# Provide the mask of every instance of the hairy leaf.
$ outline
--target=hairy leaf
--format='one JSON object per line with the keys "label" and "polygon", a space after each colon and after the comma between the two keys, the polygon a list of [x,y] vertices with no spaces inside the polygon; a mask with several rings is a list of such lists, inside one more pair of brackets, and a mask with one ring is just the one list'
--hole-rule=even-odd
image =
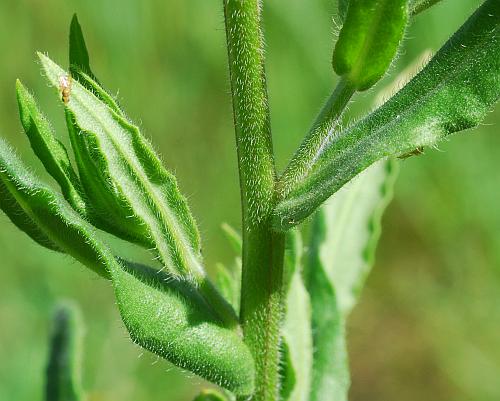
{"label": "hairy leaf", "polygon": [[80,220],[79,216],[56,194],[49,188],[38,183],[35,177],[29,173],[6,143],[0,139],[0,204],[3,210],[19,228],[40,244],[48,248],[60,251],[71,255],[83,264],[102,276],[109,277],[109,273],[103,267],[90,242],[86,243],[87,239],[96,236],[93,228],[87,225],[74,223]]}
{"label": "hairy leaf", "polygon": [[30,142],[32,149],[41,161],[47,171],[57,182],[60,185],[63,195],[73,208],[83,215],[86,215],[86,206],[81,194],[81,190],[79,178],[73,169],[66,149],[62,143],[56,139],[54,132],[49,122],[39,109],[34,98],[22,84],[19,80],[16,83],[17,97],[19,108],[21,122]]}
{"label": "hairy leaf", "polygon": [[[85,88],[78,82],[73,82],[70,100],[66,105],[73,144],[80,173],[86,193],[91,202],[101,213],[101,217],[109,219],[111,225],[122,228],[128,227],[131,236],[137,236],[139,241],[155,247],[164,264],[174,274],[181,276],[204,276],[201,258],[199,234],[184,197],[179,192],[175,177],[164,169],[155,153],[136,127],[115,112]],[[39,55],[50,83],[57,88],[60,77],[65,75],[64,71],[44,55]]]}
{"label": "hairy leaf", "polygon": [[315,215],[312,226],[305,280],[311,298],[312,310],[312,328],[314,344],[313,384],[310,401],[320,401],[328,398],[340,401],[346,400],[350,383],[345,335],[345,322],[351,309],[357,301],[366,277],[373,263],[376,245],[380,235],[380,225],[383,212],[391,199],[396,173],[393,161],[379,162],[368,169],[356,180],[333,196]]}
{"label": "hairy leaf", "polygon": [[293,231],[287,239],[287,250],[290,255],[286,260],[285,270],[288,276],[286,294],[286,309],[283,327],[283,341],[285,345],[286,355],[282,363],[285,365],[283,370],[288,385],[283,400],[288,401],[308,401],[312,374],[312,353],[313,349],[311,327],[311,311],[309,297],[302,281],[302,268],[301,264],[303,244],[299,232]]}
{"label": "hairy leaf", "polygon": [[[122,318],[133,340],[142,347],[170,361],[238,394],[247,395],[252,392],[254,384],[254,363],[249,351],[236,330],[225,329],[217,313],[194,286],[188,282],[143,266],[116,260],[107,247],[97,237],[92,227],[78,216],[64,201],[60,196],[38,182],[25,168],[6,144],[0,140],[0,193],[3,207],[5,194],[9,194],[10,200],[15,201],[15,211],[23,213],[38,230],[63,251],[103,276],[111,278]],[[6,206],[5,211],[9,214],[10,209]]]}
{"label": "hairy leaf", "polygon": [[113,267],[112,273],[117,301],[123,320],[133,340],[141,346],[165,358],[179,367],[187,369],[239,395],[249,395],[253,391],[255,371],[251,354],[236,332],[225,328],[197,291],[187,283],[175,278],[141,266],[128,263],[124,268]]}
{"label": "hairy leaf", "polygon": [[45,401],[79,401],[84,399],[81,383],[81,364],[82,346],[81,341],[82,333],[81,320],[78,309],[72,304],[67,303],[59,305],[55,313],[50,344],[50,352],[46,372]]}
{"label": "hairy leaf", "polygon": [[376,161],[385,157],[405,155],[419,148],[433,145],[450,134],[477,126],[498,99],[500,92],[500,3],[495,0],[487,0],[443,47],[425,68],[400,91],[381,107],[340,134],[331,131],[329,143],[311,158],[312,168],[307,178],[296,184],[288,196],[277,205],[273,217],[275,229],[284,230],[299,223],[308,216],[324,201],[362,171]]}
{"label": "hairy leaf", "polygon": [[333,55],[333,68],[337,74],[344,77],[356,89],[362,91],[371,87],[384,75],[396,54],[397,49],[405,31],[407,19],[407,0],[350,0],[345,19]]}

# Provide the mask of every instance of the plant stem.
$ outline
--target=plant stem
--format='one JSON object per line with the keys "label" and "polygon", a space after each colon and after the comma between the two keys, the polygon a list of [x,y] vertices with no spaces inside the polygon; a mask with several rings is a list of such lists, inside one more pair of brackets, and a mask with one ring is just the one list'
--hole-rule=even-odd
{"label": "plant stem", "polygon": [[297,183],[305,177],[310,170],[318,154],[338,130],[341,114],[345,109],[349,101],[355,92],[355,88],[350,85],[345,79],[341,79],[316,118],[308,134],[299,147],[281,176],[277,184],[278,192],[281,197],[285,197],[293,188]]}
{"label": "plant stem", "polygon": [[260,0],[224,0],[224,9],[235,128],[241,191],[243,234],[243,265],[240,320],[243,328],[244,340],[252,352],[256,366],[256,389],[252,400],[257,401],[274,401],[278,399],[279,381],[278,367],[279,363],[280,322],[282,312],[282,286],[284,243],[284,235],[272,233],[269,218],[275,199],[275,181],[276,177],[272,145],[268,102],[264,66],[263,38],[261,29]]}

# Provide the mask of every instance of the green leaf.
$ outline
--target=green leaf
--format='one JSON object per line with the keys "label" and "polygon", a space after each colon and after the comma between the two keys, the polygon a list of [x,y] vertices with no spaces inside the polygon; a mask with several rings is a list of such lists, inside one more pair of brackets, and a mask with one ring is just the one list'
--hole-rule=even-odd
{"label": "green leaf", "polygon": [[431,7],[436,4],[442,0],[410,0],[409,9],[410,14],[412,15],[416,15],[425,10]]}
{"label": "green leaf", "polygon": [[366,278],[373,264],[376,245],[380,236],[382,215],[392,197],[392,192],[397,172],[393,160],[375,164],[363,173],[359,178],[333,196],[315,215],[312,226],[305,280],[311,298],[312,310],[312,327],[314,347],[313,382],[310,401],[320,401],[328,398],[342,401],[346,400],[350,383],[345,334],[346,318],[357,301]]}
{"label": "green leaf", "polygon": [[30,227],[36,226],[41,233],[65,252],[103,276],[111,278],[122,318],[133,340],[142,347],[237,394],[248,395],[253,391],[255,373],[253,360],[248,349],[241,339],[237,329],[225,328],[217,313],[194,286],[188,282],[143,266],[116,260],[107,247],[97,237],[92,227],[78,216],[64,201],[60,196],[38,182],[24,167],[4,141],[0,140],[0,199],[4,207],[4,194],[10,194],[9,201],[14,201],[15,211],[21,211],[30,222]]}
{"label": "green leaf", "polygon": [[311,329],[311,312],[309,296],[303,284],[301,275],[302,271],[301,263],[303,246],[299,232],[295,231],[287,239],[287,248],[292,257],[285,258],[286,262],[285,270],[290,277],[286,294],[286,309],[283,327],[283,341],[285,345],[286,354],[284,372],[288,388],[284,395],[286,401],[308,401],[312,374],[312,353],[313,347]]}
{"label": "green leaf", "polygon": [[[110,225],[121,229],[127,228],[131,237],[135,237],[142,243],[155,247],[164,265],[175,275],[186,277],[193,277],[197,280],[205,275],[202,264],[199,234],[193,218],[187,207],[186,200],[180,193],[174,176],[165,170],[150,145],[140,133],[138,128],[116,113],[78,82],[73,82],[70,99],[66,106],[68,115],[70,132],[83,185],[90,202]],[[40,58],[47,77],[53,86],[57,88],[60,77],[66,75],[62,69],[45,56],[40,54]]]}
{"label": "green leaf", "polygon": [[340,134],[331,131],[329,142],[309,160],[312,165],[310,174],[300,182],[296,184],[287,197],[278,204],[274,212],[273,223],[277,230],[285,230],[299,223],[308,216],[324,201],[362,171],[376,161],[388,156],[398,156],[407,154],[418,148],[431,146],[453,133],[477,126],[496,102],[500,94],[500,35],[499,31],[500,15],[500,2],[493,0],[487,0],[451,38],[422,71],[384,105]]}
{"label": "green leaf", "polygon": [[241,268],[241,258],[236,258],[233,269],[231,269],[220,263],[216,263],[216,268],[215,285],[224,298],[230,303],[235,311],[239,311],[240,305]]}
{"label": "green leaf", "polygon": [[46,378],[45,401],[79,401],[84,399],[81,383],[81,374],[82,334],[81,319],[78,309],[72,304],[66,303],[60,305],[55,312],[50,347],[50,352],[46,372]]}
{"label": "green leaf", "polygon": [[197,291],[187,283],[152,269],[129,263],[122,268],[112,265],[113,283],[119,309],[123,320],[134,342],[182,368],[187,369],[239,395],[250,395],[253,390],[255,373],[252,356],[235,330],[225,329]]}
{"label": "green leaf", "polygon": [[73,223],[80,221],[80,217],[57,195],[49,188],[38,183],[37,179],[29,173],[6,143],[0,139],[0,205],[2,209],[17,227],[28,234],[31,238],[47,248],[70,254],[83,264],[104,277],[109,277],[109,273],[103,268],[102,263],[90,244],[81,239],[93,238],[96,234],[91,226]]}
{"label": "green leaf", "polygon": [[311,303],[312,312],[311,317],[311,327],[313,339],[313,359],[312,380],[309,401],[322,401],[328,399],[339,401],[346,401],[350,384],[348,361],[345,334],[345,322],[338,308],[335,290],[326,273],[323,261],[320,254],[320,249],[327,242],[326,231],[326,222],[321,209],[316,215],[313,223],[306,268],[304,276]]}
{"label": "green leaf", "polygon": [[362,91],[371,87],[384,75],[395,56],[399,45],[403,37],[408,17],[407,12],[407,0],[350,0],[345,19],[333,55],[333,68],[338,75],[344,76],[347,81],[358,90]]}
{"label": "green leaf", "polygon": [[70,70],[75,79],[81,71],[97,81],[90,67],[89,56],[81,27],[76,14],[74,14],[70,25],[69,50]]}
{"label": "green leaf", "polygon": [[226,223],[222,223],[221,227],[228,241],[231,245],[233,249],[238,255],[242,255],[242,241],[241,234],[234,229],[233,227]]}
{"label": "green leaf", "polygon": [[102,87],[100,82],[91,70],[89,56],[81,27],[75,14],[72,19],[70,26],[69,55],[69,59],[71,76],[77,80],[87,89],[93,93],[114,111],[119,114],[123,115],[123,112],[114,97],[111,95]]}
{"label": "green leaf", "polygon": [[394,184],[398,173],[397,162],[392,160],[375,163],[358,177],[328,200],[322,208],[326,223],[325,238],[320,250],[325,272],[335,289],[339,311],[343,316],[347,316],[357,301],[374,261],[375,250],[381,233],[381,218],[387,206],[392,199]]}
{"label": "green leaf", "polygon": [[30,142],[32,149],[41,161],[47,171],[57,182],[60,186],[63,194],[66,199],[76,211],[83,215],[86,215],[86,206],[81,194],[81,185],[78,177],[73,169],[66,149],[62,143],[55,138],[54,132],[45,116],[41,112],[38,107],[34,98],[22,84],[19,80],[16,83],[16,90],[21,122]]}

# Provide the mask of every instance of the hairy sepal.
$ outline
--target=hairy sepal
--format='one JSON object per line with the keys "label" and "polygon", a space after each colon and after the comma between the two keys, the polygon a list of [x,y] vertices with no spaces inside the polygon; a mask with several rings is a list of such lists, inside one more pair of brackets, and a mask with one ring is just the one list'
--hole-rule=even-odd
{"label": "hairy sepal", "polygon": [[345,184],[377,160],[390,156],[406,155],[418,148],[433,146],[450,134],[477,126],[497,101],[500,94],[500,78],[498,72],[500,68],[500,2],[493,0],[487,0],[438,52],[426,67],[401,90],[381,107],[340,134],[332,133],[330,142],[311,159],[312,166],[310,174],[293,188],[289,195],[278,204],[274,212],[273,225],[278,230],[285,230],[299,223],[312,213],[317,207]]}
{"label": "hairy sepal", "polygon": [[[252,393],[255,373],[253,360],[248,349],[240,337],[237,329],[226,329],[197,288],[190,283],[150,268],[116,259],[105,244],[98,239],[94,229],[66,204],[62,197],[40,183],[26,169],[6,144],[0,140],[0,197],[2,208],[10,217],[13,212],[22,213],[29,225],[19,227],[33,237],[32,228],[37,227],[37,234],[42,235],[61,251],[66,253],[103,276],[111,279],[122,318],[133,340],[140,346],[237,394],[248,395]],[[10,207],[4,207],[11,202],[15,202]]]}

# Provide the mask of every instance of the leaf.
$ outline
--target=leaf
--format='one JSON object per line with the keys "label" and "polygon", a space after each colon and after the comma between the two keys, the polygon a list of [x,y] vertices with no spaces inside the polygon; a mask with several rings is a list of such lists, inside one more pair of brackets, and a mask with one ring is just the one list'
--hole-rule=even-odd
{"label": "leaf", "polygon": [[425,10],[431,7],[436,4],[442,0],[410,0],[409,8],[411,16],[412,15],[416,15]]}
{"label": "leaf", "polygon": [[103,267],[98,255],[87,242],[81,240],[92,238],[96,234],[91,226],[72,223],[80,221],[79,216],[57,195],[49,188],[41,184],[29,173],[6,143],[0,139],[0,205],[2,209],[18,228],[25,232],[33,239],[47,248],[70,254],[83,264],[104,277],[109,277],[109,273]]}
{"label": "leaf", "polygon": [[91,69],[90,65],[89,56],[81,27],[76,14],[74,14],[70,25],[69,50],[70,71],[73,77],[77,78],[80,72],[84,73],[95,81],[97,80]]}
{"label": "leaf", "polygon": [[373,263],[375,250],[380,235],[382,214],[390,201],[397,171],[392,160],[374,164],[356,180],[333,196],[315,215],[312,226],[305,280],[311,298],[312,310],[312,327],[314,347],[313,382],[310,401],[320,401],[326,399],[341,401],[347,400],[350,382],[345,334],[346,319],[358,299],[367,275]]}
{"label": "leaf", "polygon": [[187,369],[239,395],[249,395],[253,391],[255,371],[252,357],[249,350],[235,331],[224,328],[200,295],[192,286],[171,276],[137,265],[129,264],[122,268],[112,267],[113,283],[119,309],[123,320],[134,342],[182,368]]}
{"label": "leaf", "polygon": [[60,305],[55,312],[50,347],[50,353],[46,373],[46,382],[45,397],[46,401],[79,401],[84,399],[81,382],[81,373],[82,333],[81,320],[78,309],[72,304],[65,303]]}
{"label": "leaf", "polygon": [[19,80],[16,83],[16,89],[20,115],[22,125],[30,141],[31,147],[43,164],[48,173],[57,181],[60,186],[64,196],[74,209],[84,215],[86,214],[86,206],[81,194],[81,190],[79,178],[73,169],[66,149],[62,143],[56,139],[53,130],[45,116],[41,113],[33,97],[22,84]]}
{"label": "leaf", "polygon": [[216,272],[215,283],[219,291],[222,295],[232,306],[235,311],[239,311],[240,307],[240,297],[241,275],[241,259],[236,258],[233,270],[229,269],[221,263],[216,263]]}
{"label": "leaf", "polygon": [[234,251],[239,255],[241,255],[243,247],[242,246],[242,241],[241,234],[234,229],[233,227],[226,223],[222,223],[221,227],[226,237],[226,238],[231,245]]}
{"label": "leaf", "polygon": [[76,13],[74,14],[70,26],[69,51],[69,59],[71,76],[106,104],[114,111],[118,114],[125,116],[116,100],[109,92],[104,89],[99,81],[92,71],[90,65],[90,61],[89,56],[81,27],[78,21]]}
{"label": "leaf", "polygon": [[[163,263],[172,274],[184,277],[193,277],[197,280],[205,275],[202,265],[199,234],[193,218],[188,209],[185,198],[179,192],[175,177],[164,169],[155,153],[136,127],[117,114],[78,82],[73,82],[70,99],[66,106],[68,115],[70,132],[83,185],[90,202],[110,225],[119,228],[127,228],[131,237],[135,237],[142,243],[155,247]],[[60,77],[66,74],[62,69],[45,56],[40,54],[40,59],[47,77],[53,86],[57,88]]]}
{"label": "leaf", "polygon": [[236,330],[225,328],[217,313],[194,286],[188,282],[140,265],[116,260],[105,244],[98,240],[93,228],[68,207],[60,196],[38,182],[24,167],[4,141],[0,140],[0,192],[3,207],[5,194],[10,194],[10,200],[15,201],[15,211],[21,211],[30,221],[30,227],[36,226],[39,232],[68,254],[103,276],[111,278],[122,318],[133,340],[142,347],[239,395],[249,395],[253,391],[255,370],[252,356]]}
{"label": "leaf", "polygon": [[235,311],[240,311],[240,305],[241,284],[242,264],[241,256],[243,248],[241,235],[233,227],[226,223],[222,223],[221,227],[226,238],[237,255],[234,261],[231,269],[220,263],[216,264],[216,286],[223,295],[225,299],[229,301]]}
{"label": "leaf", "polygon": [[306,286],[310,296],[312,312],[311,319],[311,328],[313,339],[313,363],[311,388],[309,401],[322,401],[328,399],[336,401],[347,401],[347,397],[350,381],[345,335],[345,322],[338,308],[334,287],[328,278],[324,269],[324,264],[320,255],[320,249],[326,240],[326,224],[324,215],[321,210],[315,215],[309,247],[308,261],[305,272],[305,278]]}
{"label": "leaf", "polygon": [[384,75],[395,56],[398,47],[403,37],[407,21],[407,0],[349,0],[346,17],[333,53],[333,67],[338,76],[344,76],[347,81],[359,91],[366,90],[372,86]]}
{"label": "leaf", "polygon": [[421,147],[431,146],[453,133],[477,126],[498,99],[500,92],[500,36],[499,32],[500,12],[500,2],[493,0],[487,0],[452,37],[434,57],[426,67],[401,90],[381,107],[340,134],[330,133],[330,141],[311,160],[312,166],[310,174],[294,186],[289,195],[279,202],[274,211],[273,224],[277,230],[285,230],[299,223],[308,216],[324,201],[362,171],[376,161],[388,156],[401,156]]}
{"label": "leaf", "polygon": [[322,208],[326,225],[325,240],[323,245],[320,249],[325,271],[330,281],[334,285],[339,309],[343,316],[347,316],[356,303],[367,276],[374,262],[375,251],[381,232],[381,218],[387,206],[392,199],[394,184],[398,173],[397,162],[392,160],[375,163],[348,185],[333,196]]}
{"label": "leaf", "polygon": [[[287,401],[307,401],[309,396],[312,372],[312,353],[313,347],[311,329],[311,313],[309,297],[302,281],[302,270],[301,265],[303,245],[298,231],[294,232],[287,239],[287,248],[293,257],[286,258],[285,271],[289,272],[290,278],[286,292],[286,309],[283,327],[283,340],[285,347],[284,371],[287,387],[283,399]],[[290,262],[296,266],[289,266]]]}

